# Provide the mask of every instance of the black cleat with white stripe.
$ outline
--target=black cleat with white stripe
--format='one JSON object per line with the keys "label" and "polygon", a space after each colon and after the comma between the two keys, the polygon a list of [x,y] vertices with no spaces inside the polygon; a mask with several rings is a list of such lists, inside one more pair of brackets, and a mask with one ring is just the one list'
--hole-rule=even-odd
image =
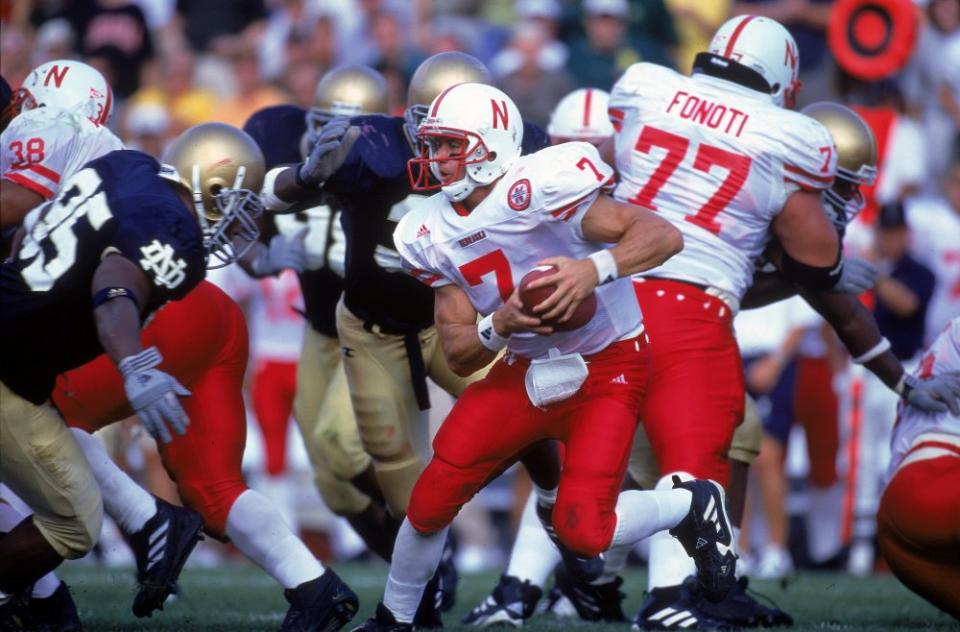
{"label": "black cleat with white stripe", "polygon": [[290,605],[280,629],[281,632],[333,632],[340,629],[352,620],[358,610],[358,597],[351,589],[333,570],[328,568],[318,577],[303,583],[293,589],[284,590],[284,595]]}
{"label": "black cleat with white stripe", "polygon": [[138,617],[152,616],[153,611],[162,608],[168,596],[175,592],[177,579],[186,560],[202,536],[203,521],[198,513],[189,509],[173,505],[157,498],[157,512],[140,530],[129,537],[129,542],[136,558],[138,590],[133,603],[133,613]]}
{"label": "black cleat with white stripe", "polygon": [[622,603],[625,595],[620,589],[623,582],[622,577],[617,577],[609,582],[598,584],[592,584],[581,580],[571,573],[564,564],[558,564],[555,570],[555,583],[551,595],[551,600],[555,602],[558,597],[565,597],[573,607],[581,619],[588,621],[619,622],[627,621],[622,609]]}
{"label": "black cleat with white stripe", "polygon": [[701,595],[710,601],[719,602],[726,597],[736,582],[736,559],[735,544],[725,503],[725,494],[722,486],[713,480],[698,479],[682,482],[678,476],[673,475],[674,488],[688,489],[692,493],[691,510],[679,525],[669,530],[670,534],[678,539],[688,555],[694,559],[697,569],[696,578]]}
{"label": "black cleat with white stripe", "polygon": [[532,584],[529,580],[521,580],[515,576],[503,575],[491,594],[482,603],[475,607],[461,619],[461,623],[482,627],[497,625],[519,627],[533,615],[537,604],[542,595],[542,589]]}
{"label": "black cleat with white stripe", "polygon": [[682,585],[650,589],[646,596],[640,610],[632,622],[632,630],[732,630],[738,627],[720,619],[714,618],[701,610],[695,579],[691,576],[686,579]]}

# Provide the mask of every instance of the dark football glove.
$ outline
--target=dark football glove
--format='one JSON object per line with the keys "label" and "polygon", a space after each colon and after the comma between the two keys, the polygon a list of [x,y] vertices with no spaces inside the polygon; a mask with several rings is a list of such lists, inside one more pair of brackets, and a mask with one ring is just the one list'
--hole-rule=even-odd
{"label": "dark football glove", "polygon": [[189,396],[190,392],[172,376],[155,368],[162,362],[162,357],[156,347],[151,347],[134,355],[128,356],[119,362],[118,368],[123,378],[127,399],[150,434],[159,441],[168,443],[173,439],[165,424],[166,422],[180,435],[184,435],[190,420],[178,400],[178,396]]}
{"label": "dark football glove", "polygon": [[296,179],[298,186],[307,189],[317,189],[343,164],[350,150],[359,137],[360,131],[359,127],[350,126],[350,119],[345,116],[332,118],[326,123],[315,140],[306,159],[299,166]]}
{"label": "dark football glove", "polygon": [[844,262],[841,277],[835,286],[830,290],[833,292],[846,293],[858,295],[872,288],[876,284],[878,269],[873,263],[858,257],[844,257]]}
{"label": "dark football glove", "polygon": [[939,413],[949,411],[954,415],[960,415],[960,371],[938,374],[929,379],[921,380],[911,375],[906,375],[903,397],[909,404],[924,412]]}

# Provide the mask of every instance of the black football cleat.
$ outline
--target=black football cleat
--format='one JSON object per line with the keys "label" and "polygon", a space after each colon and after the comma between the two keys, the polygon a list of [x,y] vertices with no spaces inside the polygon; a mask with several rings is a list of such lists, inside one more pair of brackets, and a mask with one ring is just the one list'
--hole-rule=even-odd
{"label": "black football cleat", "polygon": [[157,512],[140,531],[129,536],[129,542],[135,556],[139,589],[134,599],[133,612],[137,617],[151,616],[154,611],[162,608],[167,598],[176,591],[176,582],[185,562],[202,536],[203,521],[198,513],[189,509],[173,505],[157,497]]}
{"label": "black football cleat", "polygon": [[412,632],[414,629],[413,624],[397,622],[392,613],[380,602],[377,606],[375,617],[369,619],[359,626],[353,628],[351,632]]}
{"label": "black football cleat", "polygon": [[696,579],[702,596],[710,601],[718,602],[725,598],[736,582],[736,560],[735,545],[725,502],[725,494],[722,486],[711,480],[699,479],[681,482],[678,476],[673,476],[674,488],[688,489],[692,494],[691,508],[686,517],[675,527],[669,530],[670,534],[678,539],[688,555],[694,559],[697,569]]}
{"label": "black football cleat", "polygon": [[5,632],[21,631],[40,632],[82,632],[82,627],[76,607],[66,583],[62,582],[50,597],[39,598],[29,595],[29,589],[0,608],[0,631]]}
{"label": "black football cleat", "polygon": [[622,609],[622,602],[625,596],[620,590],[623,580],[619,577],[607,583],[596,585],[582,581],[571,573],[565,565],[559,563],[555,570],[555,579],[554,592],[567,599],[574,608],[581,619],[588,621],[619,622],[627,621]]}
{"label": "black football cleat", "polygon": [[793,625],[793,618],[787,613],[774,605],[768,606],[761,603],[748,592],[748,577],[740,577],[725,599],[718,603],[714,603],[703,599],[699,600],[698,605],[701,611],[712,618],[723,621],[737,627],[751,628],[756,627],[788,627]]}
{"label": "black football cleat", "polygon": [[333,570],[328,568],[321,576],[284,591],[284,596],[290,605],[281,627],[281,632],[331,632],[340,629],[352,620],[358,610],[358,598],[350,588]]}
{"label": "black football cleat", "polygon": [[632,630],[731,630],[737,627],[724,621],[709,616],[698,607],[702,600],[698,599],[696,582],[691,576],[682,585],[652,589],[646,595],[640,610],[633,620]]}
{"label": "black football cleat", "polygon": [[552,514],[553,506],[545,506],[537,501],[536,506],[536,512],[541,524],[554,544],[558,549],[565,565],[577,578],[585,582],[594,581],[602,575],[604,567],[604,560],[602,554],[592,558],[586,558],[577,554],[564,545],[555,532],[552,522]]}
{"label": "black football cleat", "polygon": [[527,580],[521,581],[515,576],[503,575],[490,595],[480,604],[474,608],[461,619],[462,623],[481,627],[497,625],[506,625],[519,627],[533,615],[537,604],[542,595],[542,590]]}
{"label": "black football cleat", "polygon": [[449,536],[445,545],[440,563],[437,570],[438,580],[437,590],[440,598],[439,605],[440,612],[448,612],[455,606],[456,600],[456,591],[459,581],[459,574],[454,562],[454,551]]}
{"label": "black football cleat", "polygon": [[413,624],[418,629],[434,629],[443,627],[441,615],[442,610],[443,594],[440,588],[442,577],[442,562],[426,586],[415,614]]}

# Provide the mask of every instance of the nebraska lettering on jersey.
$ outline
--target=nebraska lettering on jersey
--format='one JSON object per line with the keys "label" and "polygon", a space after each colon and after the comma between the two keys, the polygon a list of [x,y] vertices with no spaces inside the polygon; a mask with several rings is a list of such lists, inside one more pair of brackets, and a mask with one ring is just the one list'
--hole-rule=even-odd
{"label": "nebraska lettering on jersey", "polygon": [[667,113],[678,115],[682,118],[739,137],[750,116],[744,112],[735,108],[683,91],[677,91],[674,95],[666,109]]}

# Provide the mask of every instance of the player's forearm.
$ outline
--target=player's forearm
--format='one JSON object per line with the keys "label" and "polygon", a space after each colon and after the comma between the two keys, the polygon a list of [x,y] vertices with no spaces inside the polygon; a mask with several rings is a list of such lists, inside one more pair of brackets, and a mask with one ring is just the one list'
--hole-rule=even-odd
{"label": "player's forearm", "polygon": [[[873,350],[882,348],[884,340],[871,313],[853,295],[822,291],[801,293],[805,300],[828,321],[850,354],[854,359],[870,355]],[[901,363],[891,351],[888,349],[861,363],[890,388],[894,388],[904,373]]]}
{"label": "player's forearm", "polygon": [[142,351],[142,346],[140,342],[140,327],[139,316],[135,304],[127,300],[117,299],[97,307],[94,311],[98,337],[105,352],[116,365],[124,358]]}
{"label": "player's forearm", "polygon": [[627,276],[648,270],[660,265],[683,249],[683,237],[679,230],[667,221],[651,214],[652,222],[648,219],[633,221],[627,228],[618,243],[609,250],[616,260],[619,277]]}
{"label": "player's forearm", "polygon": [[113,254],[105,257],[94,273],[91,288],[94,304],[93,312],[99,340],[105,352],[115,364],[126,357],[140,352],[142,348],[140,341],[140,312],[149,297],[149,282],[144,274],[132,261],[118,254]]}
{"label": "player's forearm", "polygon": [[291,212],[294,204],[310,195],[315,195],[321,187],[310,189],[301,186],[298,182],[297,176],[299,165],[291,165],[289,166],[272,169],[267,175],[264,182],[261,198],[267,210],[277,214]]}
{"label": "player's forearm", "polygon": [[797,293],[797,286],[787,281],[777,273],[759,273],[755,274],[751,285],[741,301],[741,309],[752,309],[768,305],[793,296]]}
{"label": "player's forearm", "polygon": [[457,376],[466,377],[485,367],[493,361],[497,354],[480,344],[477,326],[468,324],[450,323],[444,324],[438,323],[437,327],[443,351],[449,367]]}

